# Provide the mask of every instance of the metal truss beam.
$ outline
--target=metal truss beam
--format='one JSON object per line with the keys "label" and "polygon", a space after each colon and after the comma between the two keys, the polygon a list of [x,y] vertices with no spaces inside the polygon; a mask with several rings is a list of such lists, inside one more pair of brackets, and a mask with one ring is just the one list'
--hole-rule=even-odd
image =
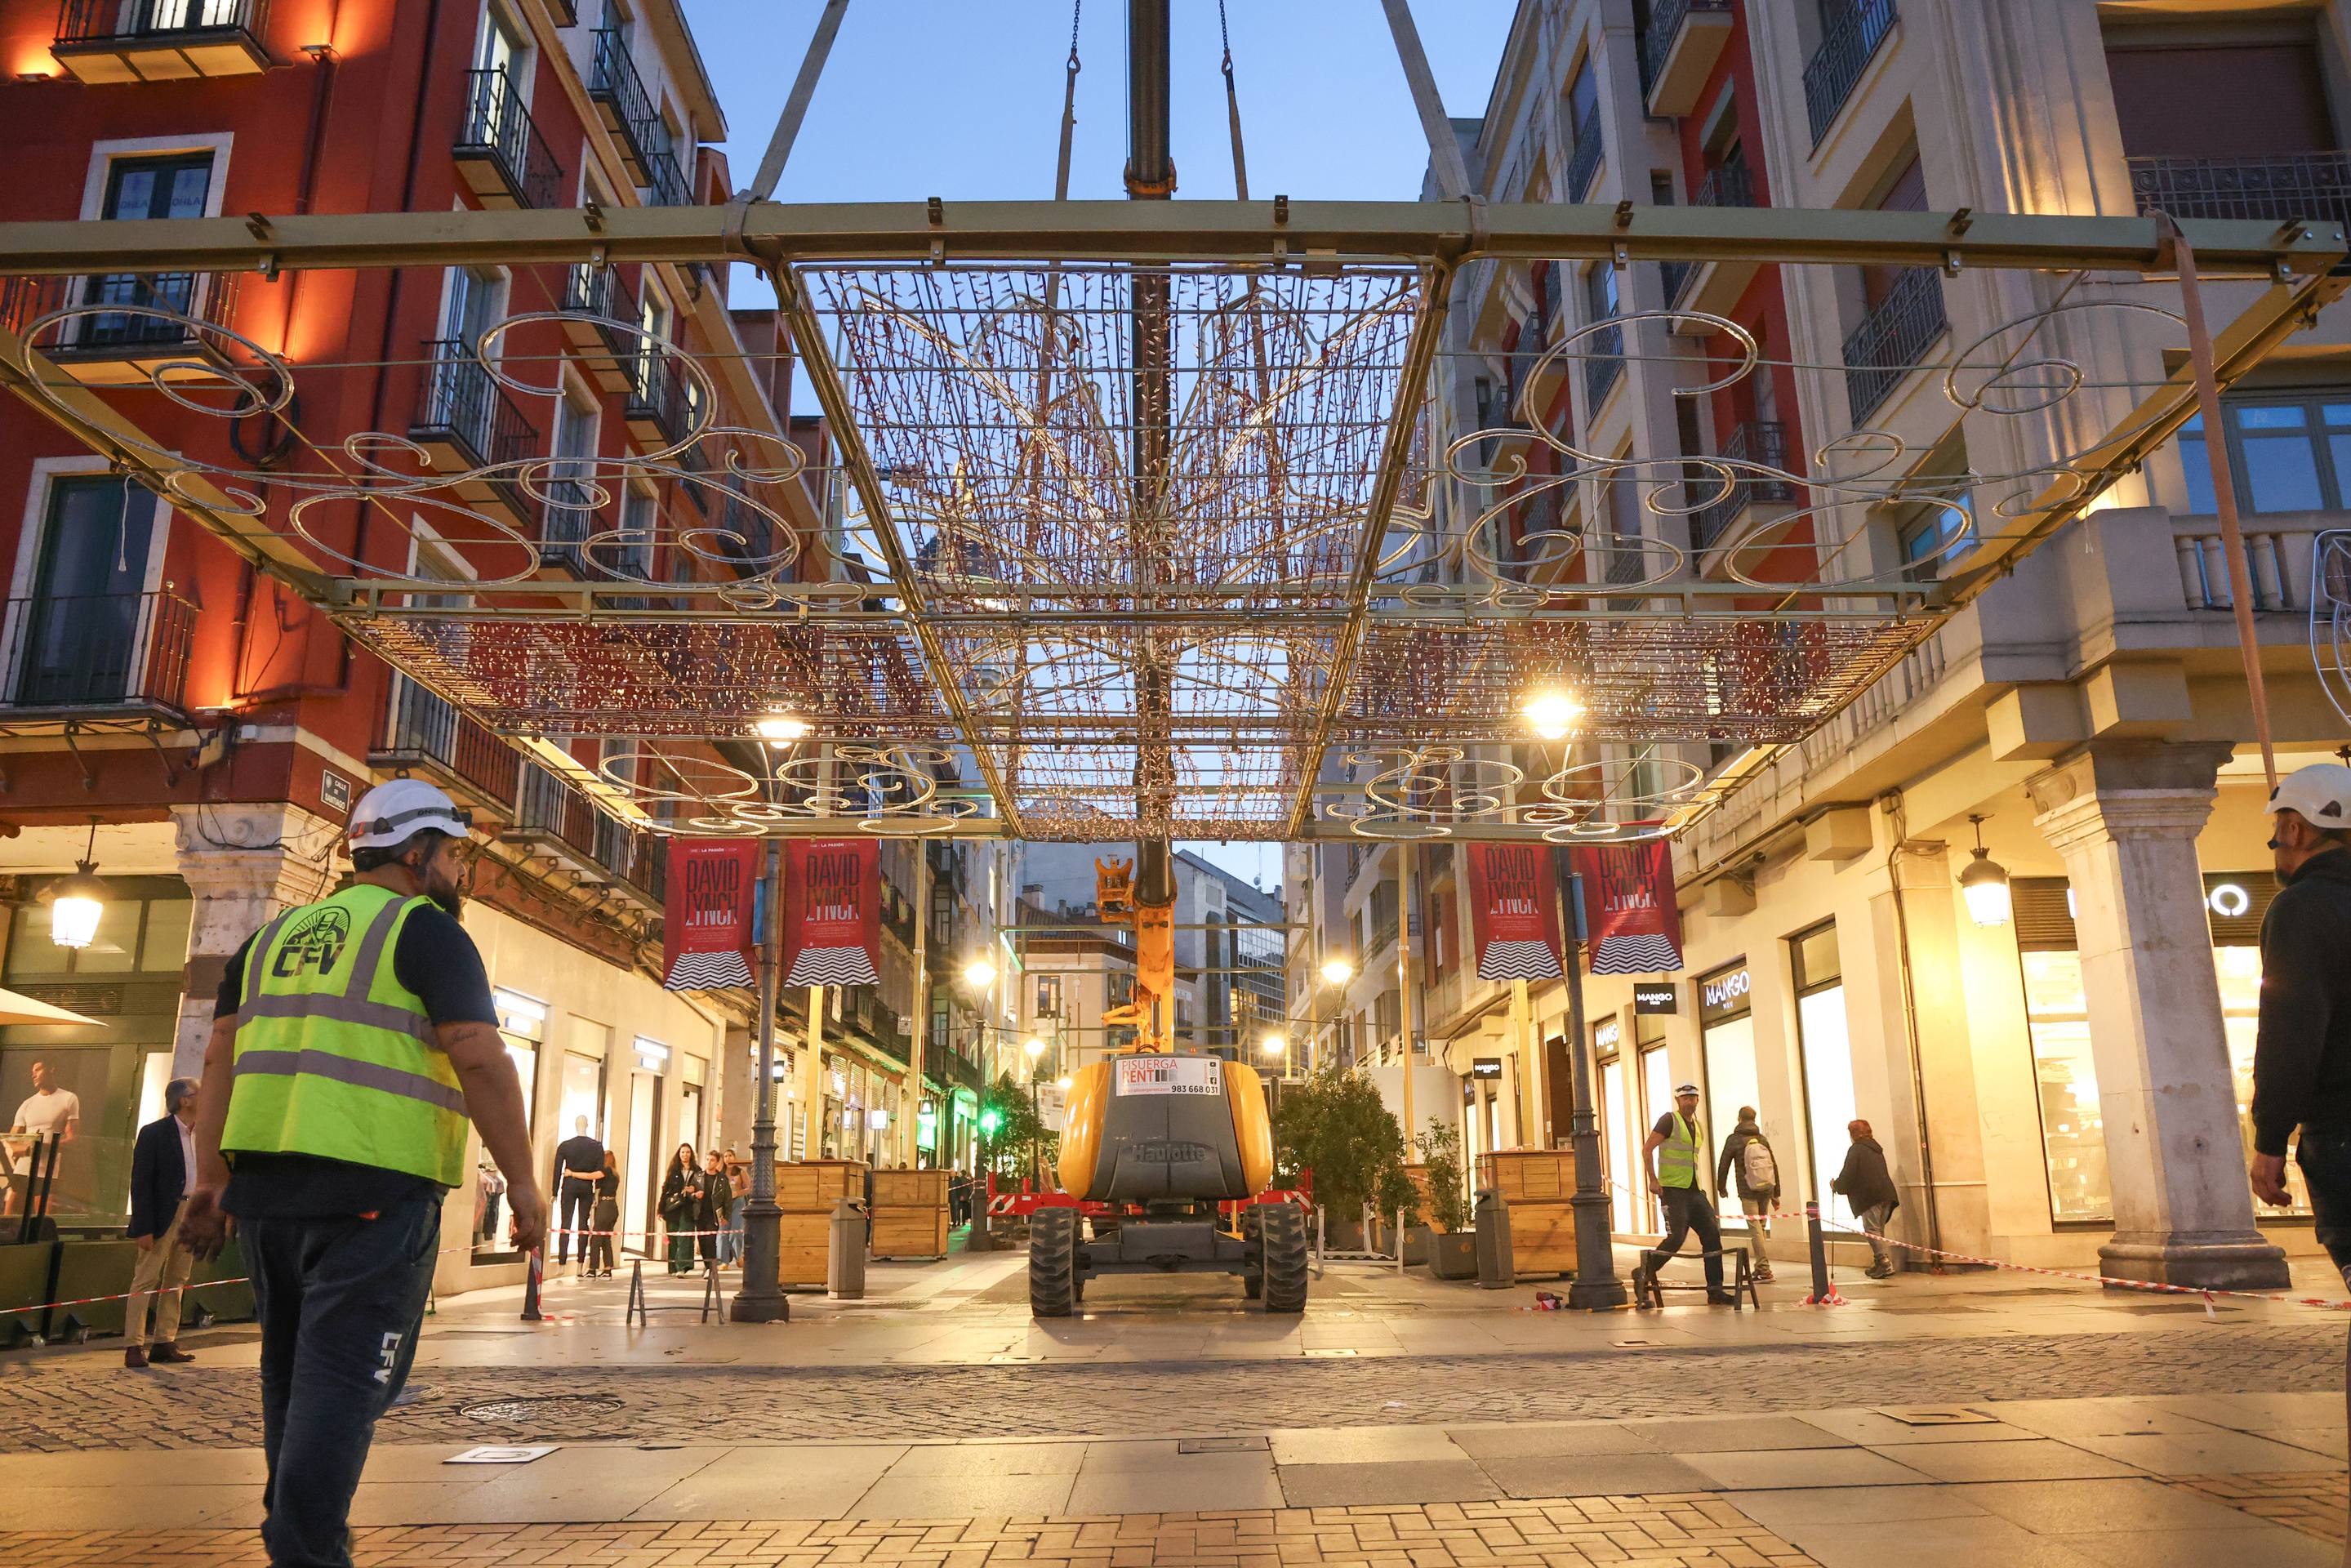
{"label": "metal truss beam", "polygon": [[[0,274],[77,274],[99,271],[260,271],[457,265],[745,261],[771,267],[817,261],[1229,261],[1257,268],[1284,258],[1310,266],[1341,256],[1461,261],[1484,257],[1768,261],[2153,272],[2159,267],[2158,237],[2151,218],[2028,214],[1538,204],[1290,202],[967,202],[927,204],[749,204],[737,230],[726,207],[511,210],[195,218],[123,224],[54,221],[0,224]],[[2341,225],[2199,219],[2181,223],[2207,277],[2271,276],[2281,264],[2298,273],[2325,272],[2346,249]]]}

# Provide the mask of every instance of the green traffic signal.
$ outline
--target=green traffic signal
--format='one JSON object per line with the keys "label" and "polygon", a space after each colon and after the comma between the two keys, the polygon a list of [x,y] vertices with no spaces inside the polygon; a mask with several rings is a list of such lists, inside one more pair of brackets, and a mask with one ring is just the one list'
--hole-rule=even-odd
{"label": "green traffic signal", "polygon": [[1004,1119],[1001,1111],[992,1106],[983,1110],[979,1118],[979,1128],[982,1134],[991,1136],[1000,1129]]}

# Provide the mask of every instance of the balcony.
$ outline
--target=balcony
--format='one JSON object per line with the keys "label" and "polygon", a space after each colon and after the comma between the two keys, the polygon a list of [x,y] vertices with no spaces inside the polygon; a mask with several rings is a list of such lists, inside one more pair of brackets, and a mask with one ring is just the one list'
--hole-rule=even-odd
{"label": "balcony", "polygon": [[257,37],[265,23],[267,0],[65,0],[50,54],[68,73],[85,85],[174,80],[259,74],[271,63]]}
{"label": "balcony", "polygon": [[495,734],[426,687],[395,673],[381,744],[371,748],[368,759],[372,767],[404,769],[430,776],[485,804],[510,810],[516,800],[521,758]]}
{"label": "balcony", "polygon": [[549,208],[561,203],[564,172],[543,138],[506,69],[469,71],[466,112],[453,150],[461,174],[486,209]]}
{"label": "balcony", "polygon": [[595,32],[589,92],[605,126],[615,136],[632,174],[650,184],[656,178],[653,168],[668,152],[657,105],[636,69],[624,37],[616,29],[607,27]]}
{"label": "balcony", "polygon": [[[1738,258],[1679,264],[1678,290],[1667,296],[1669,304],[1691,311],[1723,316],[1734,307],[1757,273],[1760,264],[1752,259]],[[1690,199],[1692,207],[1720,208],[1752,208],[1759,204],[1756,181],[1751,168],[1742,162],[1716,166],[1706,173]],[[1706,322],[1687,319],[1673,324],[1677,334],[1702,337],[1719,329]]]}
{"label": "balcony", "polygon": [[[424,447],[437,472],[464,475],[486,467],[504,467],[536,455],[540,437],[468,344],[457,339],[427,341],[428,361],[421,383],[418,406],[407,434]],[[517,525],[528,525],[533,507],[511,478],[502,476],[463,478],[450,487],[463,500],[497,503]]]}
{"label": "balcony", "polygon": [[206,366],[227,368],[222,333],[209,329],[226,326],[233,316],[236,277],[233,273],[177,272],[52,277],[20,277],[0,280],[0,325],[22,335],[43,316],[66,309],[80,312],[42,328],[34,344],[68,375],[88,386],[149,384],[157,375],[172,382],[206,382],[217,379]]}
{"label": "balcony", "polygon": [[660,837],[599,812],[595,817],[591,853],[597,864],[606,873],[613,888],[654,911],[662,910],[665,890],[666,844]]}
{"label": "balcony", "polygon": [[601,528],[589,485],[572,477],[554,476],[542,481],[540,486],[549,498],[545,510],[539,556],[542,565],[563,568],[579,576],[585,572],[586,554],[580,545]]}
{"label": "balcony", "polygon": [[2351,225],[2351,152],[2326,151],[2291,154],[2234,158],[2132,157],[2128,162],[2137,209],[2141,215],[2158,209],[2179,218],[2248,219],[2283,223],[2296,219]]}
{"label": "balcony", "polygon": [[1845,340],[1843,350],[1852,424],[1859,427],[1873,414],[1949,328],[1940,278],[1935,268],[1912,268],[1902,271],[1879,304]]}
{"label": "balcony", "polygon": [[674,368],[671,351],[664,345],[648,345],[634,364],[632,382],[624,402],[624,414],[632,433],[642,442],[669,447],[683,439],[692,424],[683,376]]}
{"label": "balcony", "polygon": [[635,327],[641,319],[636,298],[617,267],[582,263],[569,267],[560,308],[565,315],[564,330],[585,368],[603,392],[624,392],[633,386],[637,357],[643,346]]}
{"label": "balcony", "polygon": [[644,189],[648,205],[667,206],[695,204],[689,183],[674,152],[665,151],[649,161]]}
{"label": "balcony", "polygon": [[1610,324],[1592,332],[1584,341],[1589,357],[1584,361],[1586,427],[1594,423],[1603,402],[1620,379],[1625,367],[1622,324]]}
{"label": "balcony", "polygon": [[1601,131],[1601,117],[1597,103],[1574,127],[1573,148],[1566,168],[1567,198],[1572,202],[1583,202],[1589,193],[1603,160],[1604,149]]}
{"label": "balcony", "polygon": [[1816,150],[1832,127],[1898,20],[1895,0],[1850,0],[1849,8],[1831,26],[1802,73],[1812,140]]}
{"label": "balcony", "polygon": [[[1786,481],[1760,477],[1732,477],[1726,494],[1691,517],[1693,545],[1701,551],[1711,548],[1722,538],[1747,507],[1754,503],[1788,504],[1793,500],[1792,487]],[[1770,422],[1748,422],[1738,424],[1719,444],[1717,455],[1730,463],[1752,463],[1774,468],[1786,468],[1787,454],[1784,425]],[[1703,469],[1688,487],[1692,497],[1714,496],[1724,488],[1724,477],[1718,470]]]}
{"label": "balcony", "polygon": [[1648,31],[1643,42],[1643,78],[1648,114],[1659,117],[1681,117],[1694,112],[1698,98],[1726,45],[1734,23],[1730,0],[1660,0],[1651,7]]}
{"label": "balcony", "polygon": [[0,691],[0,729],[21,734],[29,716],[77,721],[95,716],[156,715],[183,716],[195,605],[168,591],[144,593],[11,599],[5,605],[5,685]]}

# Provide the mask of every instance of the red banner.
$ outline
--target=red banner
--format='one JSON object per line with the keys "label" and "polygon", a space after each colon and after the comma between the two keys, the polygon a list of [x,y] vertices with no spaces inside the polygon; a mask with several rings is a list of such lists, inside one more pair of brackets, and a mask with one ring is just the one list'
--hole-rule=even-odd
{"label": "red banner", "polygon": [[755,926],[755,891],[762,853],[759,840],[674,839],[669,841],[664,910],[664,986],[670,990],[692,990],[752,986],[758,940]]}
{"label": "red banner", "polygon": [[1553,979],[1562,976],[1557,870],[1552,846],[1541,843],[1483,843],[1467,844],[1477,976],[1480,980]]}
{"label": "red banner", "polygon": [[1592,973],[1630,975],[1678,972],[1683,967],[1670,841],[1662,838],[1636,843],[1578,846],[1573,852],[1582,884]]}
{"label": "red banner", "polygon": [[791,986],[836,986],[879,983],[879,842],[872,838],[840,841],[788,840],[785,859],[785,984]]}

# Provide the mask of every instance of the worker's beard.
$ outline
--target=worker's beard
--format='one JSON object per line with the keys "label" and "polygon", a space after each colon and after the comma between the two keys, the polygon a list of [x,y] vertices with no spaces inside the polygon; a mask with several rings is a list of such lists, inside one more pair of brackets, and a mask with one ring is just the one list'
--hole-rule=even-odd
{"label": "worker's beard", "polygon": [[455,918],[461,920],[465,899],[465,892],[462,886],[453,882],[438,885],[427,886],[425,895],[437,906]]}

